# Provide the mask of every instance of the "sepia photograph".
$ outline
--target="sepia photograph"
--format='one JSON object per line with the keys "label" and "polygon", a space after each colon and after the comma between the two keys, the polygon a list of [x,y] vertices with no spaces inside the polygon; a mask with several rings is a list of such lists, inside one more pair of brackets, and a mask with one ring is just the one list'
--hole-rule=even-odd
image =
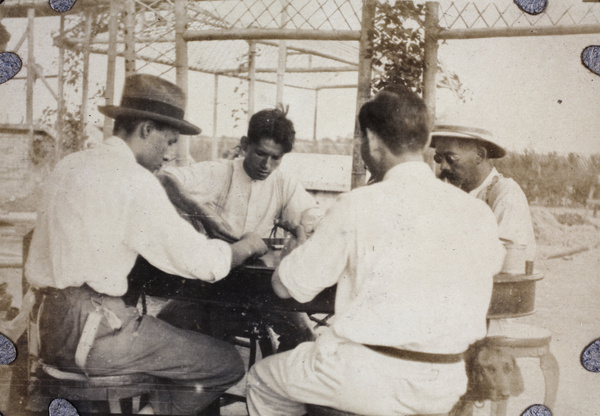
{"label": "sepia photograph", "polygon": [[261,416],[600,416],[600,68],[600,0],[3,0],[0,11],[0,416],[150,415]]}

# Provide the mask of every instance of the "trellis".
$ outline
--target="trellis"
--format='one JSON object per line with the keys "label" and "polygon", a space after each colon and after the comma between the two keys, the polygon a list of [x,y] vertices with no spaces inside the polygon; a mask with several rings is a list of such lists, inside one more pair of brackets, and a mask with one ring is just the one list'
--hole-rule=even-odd
{"label": "trellis", "polygon": [[[124,57],[127,75],[136,71],[153,71],[159,75],[175,70],[177,83],[187,91],[188,70],[203,72],[215,75],[215,93],[221,76],[239,78],[248,81],[248,114],[253,112],[254,86],[257,81],[277,85],[276,103],[282,100],[284,87],[314,90],[316,99],[321,88],[357,87],[357,108],[368,98],[371,73],[368,32],[375,12],[376,0],[79,0],[71,13],[79,18],[61,17],[61,32],[56,43],[63,48],[75,48],[83,51],[84,65],[89,65],[89,53],[107,54],[108,67],[105,97],[106,104],[114,104],[114,77],[116,56]],[[517,7],[514,2],[480,2],[441,1],[426,3],[424,98],[434,115],[438,40],[523,36],[600,33],[600,4],[580,3],[568,6],[550,1],[547,11],[535,16],[529,15]],[[2,6],[1,12],[8,16],[29,13],[29,32],[33,32],[33,17],[41,12],[48,14],[46,0],[18,0]],[[358,135],[356,131],[354,156],[353,185],[363,182],[364,172],[358,150]],[[107,27],[99,33],[91,33],[91,8],[106,16]],[[55,94],[59,103],[59,124],[62,101],[63,68],[59,61],[59,92]],[[82,106],[87,102],[87,71],[83,71]],[[33,71],[28,71],[28,102],[35,79]],[[25,65],[34,61],[32,44]],[[32,123],[31,105],[27,105],[27,122]],[[180,156],[185,157],[187,149],[183,146]],[[105,134],[111,130],[107,119]],[[87,18],[80,19],[82,12]]]}

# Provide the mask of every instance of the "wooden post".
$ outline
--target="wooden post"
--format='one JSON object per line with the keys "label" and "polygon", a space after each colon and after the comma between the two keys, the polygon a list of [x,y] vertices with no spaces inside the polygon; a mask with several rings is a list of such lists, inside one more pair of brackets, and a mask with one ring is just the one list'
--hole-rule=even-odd
{"label": "wooden post", "polygon": [[315,89],[315,94],[314,111],[313,132],[313,142],[317,143],[317,130],[318,110],[318,105],[319,89]]}
{"label": "wooden post", "polygon": [[27,68],[26,95],[26,122],[32,131],[33,127],[33,106],[34,94],[35,72],[34,33],[34,28],[35,8],[29,8],[27,12],[28,23],[27,30],[27,45],[28,49]]}
{"label": "wooden post", "polygon": [[214,90],[213,113],[213,128],[211,144],[211,160],[215,160],[219,158],[218,149],[217,131],[218,115],[218,93],[219,75],[215,73],[214,78]]}
{"label": "wooden post", "polygon": [[56,131],[57,131],[55,146],[55,164],[60,160],[62,149],[61,149],[64,126],[63,120],[65,112],[64,85],[64,64],[65,50],[63,42],[64,40],[64,14],[61,14],[60,19],[59,34],[61,41],[59,48],[58,65],[58,86],[57,93],[58,97],[57,110]]}
{"label": "wooden post", "polygon": [[136,70],[135,55],[135,26],[136,22],[135,17],[136,8],[133,0],[125,0],[125,7],[123,17],[124,22],[125,60],[125,73],[126,77],[134,74]]}
{"label": "wooden post", "polygon": [[[356,110],[357,116],[360,108],[370,97],[371,81],[371,64],[372,60],[371,41],[370,33],[373,27],[376,8],[376,0],[363,0],[362,16],[361,21],[361,31],[359,47],[359,56],[358,79]],[[366,173],[360,150],[361,138],[360,127],[356,116],[355,123],[355,128],[353,144],[353,162],[351,187],[353,189],[364,184]]]}
{"label": "wooden post", "polygon": [[438,48],[438,36],[439,28],[438,24],[439,18],[438,14],[439,6],[439,2],[426,2],[425,29],[424,56],[423,89],[423,98],[427,107],[430,119],[430,129],[435,124],[436,104],[436,78],[438,62],[437,58]]}
{"label": "wooden post", "polygon": [[218,111],[218,95],[219,75],[215,73],[214,78],[214,93],[213,98],[214,96],[213,103],[213,129],[212,136],[216,138],[217,136]]}
{"label": "wooden post", "polygon": [[89,77],[90,55],[92,21],[94,18],[93,12],[89,9],[85,15],[85,42],[83,46],[83,62],[82,85],[82,101],[80,109],[81,121],[81,129],[80,131],[81,137],[85,136],[85,126],[86,128],[88,114],[87,113],[89,90]]}
{"label": "wooden post", "polygon": [[249,79],[248,88],[248,111],[247,115],[249,121],[255,111],[255,95],[256,73],[256,64],[255,60],[256,54],[256,45],[255,41],[249,41],[248,68],[248,75]]}
{"label": "wooden post", "polygon": [[[187,0],[175,0],[174,10],[175,20],[175,56],[176,78],[176,83],[184,92],[188,97],[188,67],[187,42],[183,37],[186,29],[187,21]],[[187,165],[189,158],[189,153],[190,143],[189,136],[182,135],[178,141],[177,154],[177,165],[182,166]]]}
{"label": "wooden post", "polygon": [[[108,29],[109,32],[107,54],[107,78],[104,96],[105,100],[105,105],[114,105],[115,87],[115,79],[116,63],[117,47],[118,25],[119,2],[116,0],[111,0],[110,5]],[[112,135],[113,122],[111,118],[105,116],[103,128],[103,135],[105,139]]]}
{"label": "wooden post", "polygon": [[[276,98],[276,105],[281,104],[283,105],[284,78],[286,70],[287,50],[287,45],[285,40],[279,40],[278,57],[277,79]],[[287,23],[288,15],[287,10],[288,4],[288,0],[281,0],[282,2],[281,18],[280,23],[280,28],[284,30]]]}

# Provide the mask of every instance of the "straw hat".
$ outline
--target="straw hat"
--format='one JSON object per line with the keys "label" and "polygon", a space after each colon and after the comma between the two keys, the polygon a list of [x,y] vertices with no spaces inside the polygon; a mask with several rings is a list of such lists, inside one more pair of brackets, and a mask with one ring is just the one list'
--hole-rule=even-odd
{"label": "straw hat", "polygon": [[164,122],[178,129],[181,134],[188,135],[196,135],[202,132],[200,128],[184,120],[186,96],[184,92],[176,85],[156,76],[145,74],[136,74],[126,78],[120,106],[98,106],[99,111],[106,116],[113,118],[124,116],[144,118]]}
{"label": "straw hat", "polygon": [[451,139],[473,140],[481,143],[488,151],[488,158],[500,158],[506,155],[505,149],[498,145],[492,133],[486,130],[478,128],[443,124],[445,125],[436,125],[430,136],[431,136],[430,147],[435,148],[438,140],[446,138]]}

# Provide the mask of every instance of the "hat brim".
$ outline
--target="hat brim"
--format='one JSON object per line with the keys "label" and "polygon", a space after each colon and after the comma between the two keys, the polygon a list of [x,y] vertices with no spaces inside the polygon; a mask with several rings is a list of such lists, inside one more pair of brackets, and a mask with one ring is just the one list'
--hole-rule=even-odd
{"label": "hat brim", "polygon": [[178,130],[180,134],[187,135],[196,135],[200,134],[202,130],[198,127],[186,121],[166,116],[152,112],[129,108],[116,106],[99,106],[98,110],[107,117],[114,118],[121,116],[137,117],[160,121],[169,124]]}
{"label": "hat brim", "polygon": [[484,139],[481,137],[464,133],[456,132],[441,131],[437,132],[433,131],[430,136],[430,147],[435,148],[436,146],[436,142],[441,139],[454,139],[471,140],[479,142],[483,145],[488,149],[488,158],[503,158],[506,154],[506,150],[494,143]]}

